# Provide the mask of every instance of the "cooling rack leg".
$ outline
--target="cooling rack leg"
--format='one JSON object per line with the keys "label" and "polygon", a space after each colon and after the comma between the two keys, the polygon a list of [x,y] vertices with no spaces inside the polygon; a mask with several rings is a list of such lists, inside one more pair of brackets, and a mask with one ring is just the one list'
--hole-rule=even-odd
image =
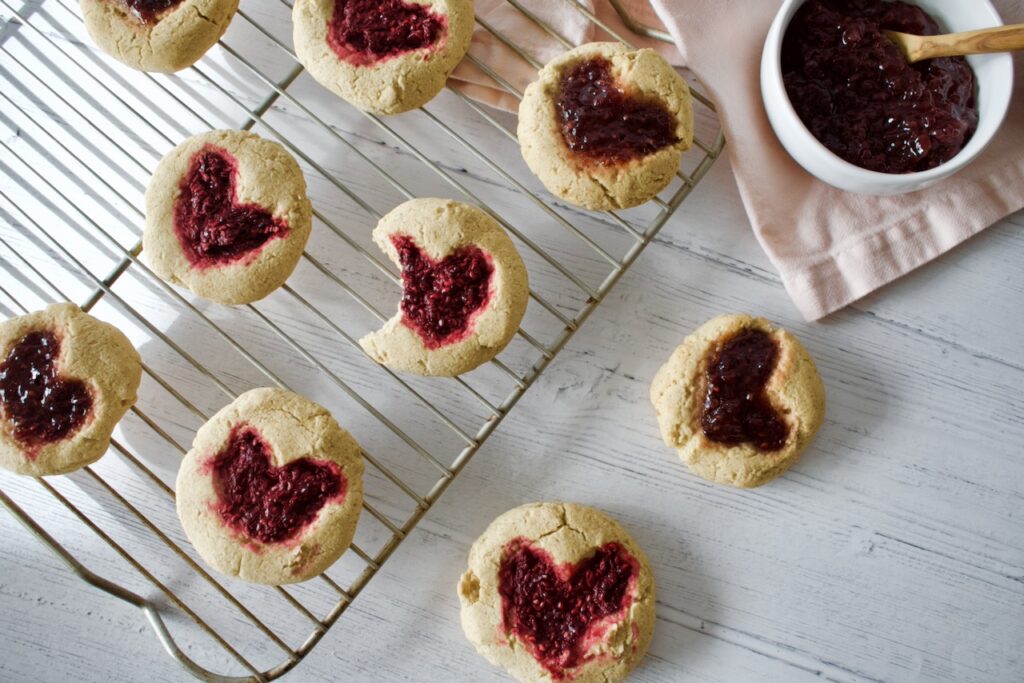
{"label": "cooling rack leg", "polygon": [[226,680],[213,674],[196,663],[183,653],[168,630],[157,608],[153,603],[115,583],[96,574],[83,565],[46,531],[40,526],[4,492],[0,489],[0,502],[12,515],[18,521],[70,568],[72,572],[84,581],[115,597],[136,607],[143,612],[166,651],[184,667],[201,680]]}

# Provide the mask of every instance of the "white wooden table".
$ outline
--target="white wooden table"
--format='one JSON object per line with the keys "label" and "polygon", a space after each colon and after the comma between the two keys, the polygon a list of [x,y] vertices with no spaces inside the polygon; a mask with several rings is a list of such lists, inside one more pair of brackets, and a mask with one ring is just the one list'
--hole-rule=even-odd
{"label": "white wooden table", "polygon": [[[749,228],[724,158],[430,513],[290,680],[413,681],[507,681],[476,654],[461,635],[455,586],[470,544],[497,514],[529,500],[569,500],[594,505],[619,518],[651,556],[658,585],[658,624],[650,653],[632,681],[1019,681],[1024,679],[1024,404],[1024,215],[1018,213],[928,266],[818,324],[801,321]],[[739,492],[694,478],[661,442],[647,395],[651,376],[685,334],[713,315],[731,310],[762,314],[798,334],[818,363],[828,394],[827,422],[801,462],[782,478],[760,489]],[[81,583],[7,514],[0,514],[0,680],[178,681],[187,676],[163,651],[139,612]],[[79,539],[93,568],[103,574],[112,560],[88,554],[95,540]],[[331,343],[314,328],[308,343]],[[61,531],[63,517],[54,514],[47,527]],[[515,166],[514,150],[495,160]]]}

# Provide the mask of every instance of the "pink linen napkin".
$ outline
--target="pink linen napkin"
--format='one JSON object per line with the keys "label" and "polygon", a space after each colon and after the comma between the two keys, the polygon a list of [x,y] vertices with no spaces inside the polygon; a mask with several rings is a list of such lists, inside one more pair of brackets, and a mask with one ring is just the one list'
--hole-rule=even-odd
{"label": "pink linen napkin", "polygon": [[[656,48],[674,64],[690,68],[719,109],[737,185],[756,236],[778,271],[794,303],[808,321],[818,319],[843,307],[934,258],[1007,215],[1024,207],[1024,61],[1018,53],[1015,59],[1015,84],[1009,113],[994,142],[967,169],[928,189],[896,197],[873,197],[842,192],[815,179],[791,159],[776,139],[762,107],[759,82],[759,65],[764,36],[782,0],[649,0],[622,0],[635,17],[648,24],[664,24],[679,49],[621,31],[633,43]],[[477,15],[506,35],[514,36],[541,62],[563,50],[561,45],[503,0],[477,0]],[[533,78],[533,69],[486,31],[478,28],[471,52],[486,64],[500,65],[501,76],[520,92]],[[564,0],[518,0],[523,5],[551,23],[573,43],[603,38]],[[488,75],[465,60],[455,74],[466,94],[496,106],[514,110],[518,100],[499,89]],[[1024,22],[1024,0],[993,0],[1006,23]],[[606,0],[584,0],[580,3],[620,30],[623,26]]]}

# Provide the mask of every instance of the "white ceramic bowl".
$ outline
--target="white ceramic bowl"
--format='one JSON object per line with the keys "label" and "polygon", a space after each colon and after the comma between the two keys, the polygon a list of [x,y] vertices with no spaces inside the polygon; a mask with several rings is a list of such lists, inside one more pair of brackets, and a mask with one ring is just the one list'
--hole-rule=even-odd
{"label": "white ceramic bowl", "polygon": [[[783,36],[795,12],[807,0],[785,0],[767,34],[761,61],[761,89],[767,115],[777,136],[790,155],[809,172],[821,180],[845,191],[881,195],[898,194],[922,189],[955,173],[975,159],[994,137],[1007,112],[1013,85],[1012,57],[1007,53],[969,56],[968,61],[975,73],[979,119],[977,130],[964,148],[952,159],[932,169],[906,174],[890,174],[867,170],[841,159],[820,143],[804,125],[791,104],[783,82],[780,58]],[[909,0],[933,16],[947,33],[998,26],[1003,23],[989,0]]]}

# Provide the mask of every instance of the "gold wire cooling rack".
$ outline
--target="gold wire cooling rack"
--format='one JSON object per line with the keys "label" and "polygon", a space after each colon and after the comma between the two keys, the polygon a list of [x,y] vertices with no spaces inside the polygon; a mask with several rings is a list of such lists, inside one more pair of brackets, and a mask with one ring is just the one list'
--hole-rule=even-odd
{"label": "gold wire cooling rack", "polygon": [[[709,170],[725,144],[712,105],[696,88],[697,138],[675,182],[655,201],[640,209],[597,215],[554,202],[519,160],[513,117],[484,107],[451,88],[420,111],[387,120],[355,111],[314,84],[291,53],[289,0],[246,1],[221,43],[196,66],[176,76],[144,75],[117,66],[91,49],[73,0],[0,0],[0,146],[0,312],[8,318],[59,300],[73,301],[123,329],[141,351],[145,373],[138,403],[121,423],[106,458],[74,474],[42,480],[0,475],[0,503],[83,580],[142,610],[166,651],[194,676],[207,680],[273,680],[293,668],[316,646]],[[365,509],[352,549],[321,578],[275,589],[215,577],[197,560],[175,517],[173,482],[180,459],[200,423],[243,390],[267,384],[296,389],[329,408],[363,445],[367,464]],[[308,180],[317,225],[299,268],[285,287],[257,304],[234,308],[217,307],[162,283],[139,258],[143,192],[151,170],[164,153],[189,134],[216,127],[242,127],[279,141],[299,159]],[[386,319],[398,295],[401,279],[368,238],[381,213],[413,196],[450,196],[480,205],[497,218],[515,238],[531,275],[531,307],[517,336],[497,360],[458,379],[402,377],[368,360],[356,340]],[[541,66],[528,52],[483,19],[477,23],[533,67]],[[562,0],[595,24],[596,38],[625,40],[574,0]],[[572,44],[516,0],[507,3],[567,48]],[[502,89],[520,95],[493,66],[468,57]],[[631,31],[667,40],[667,35],[622,16]],[[194,648],[206,655],[201,663],[185,653]]]}

